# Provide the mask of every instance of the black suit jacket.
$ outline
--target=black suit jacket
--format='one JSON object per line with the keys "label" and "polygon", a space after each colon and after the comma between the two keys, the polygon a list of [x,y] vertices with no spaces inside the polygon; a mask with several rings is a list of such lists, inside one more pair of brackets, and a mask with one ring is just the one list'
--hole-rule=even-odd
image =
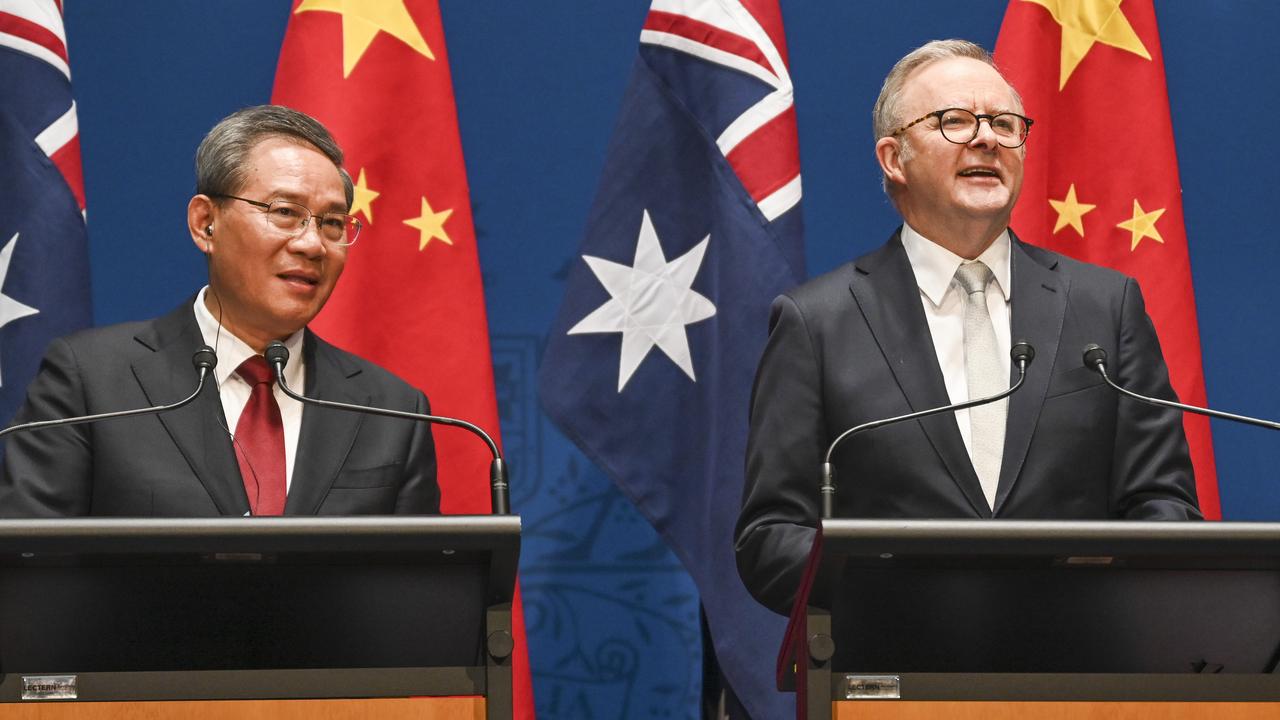
{"label": "black suit jacket", "polygon": [[[170,413],[10,435],[0,478],[0,517],[105,516],[242,516],[250,509],[216,388],[211,381],[192,404]],[[427,424],[305,406],[285,515],[424,514],[438,513],[439,501],[432,436]],[[84,331],[52,342],[15,422],[67,417],[176,402],[194,391],[197,375],[190,358],[203,343],[192,309],[192,299],[162,318]],[[307,331],[302,345],[307,364],[306,394],[312,397],[424,413],[429,411],[425,396],[386,371],[326,343]]]}
{"label": "black suit jacket", "polygon": [[[1179,412],[1149,407],[1121,397],[1081,362],[1084,345],[1095,342],[1110,351],[1109,370],[1117,382],[1140,393],[1174,399],[1158,341],[1135,281],[1111,270],[1085,264],[1013,239],[1011,250],[1012,339],[1029,341],[1037,351],[1025,384],[1010,400],[1003,458],[994,509],[987,505],[952,412],[856,435],[841,446],[833,458],[837,474],[836,516],[851,518],[1199,519],[1193,475]],[[782,613],[789,611],[818,524],[818,473],[828,445],[841,431],[862,423],[950,403],[909,261],[897,232],[884,247],[777,298],[772,307],[769,339],[753,388],[745,493],[735,538],[741,578],[760,602]]]}

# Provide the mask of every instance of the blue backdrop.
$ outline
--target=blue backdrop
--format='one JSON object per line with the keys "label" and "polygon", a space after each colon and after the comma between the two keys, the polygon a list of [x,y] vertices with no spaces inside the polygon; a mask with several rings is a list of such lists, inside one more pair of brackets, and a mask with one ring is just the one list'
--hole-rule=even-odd
{"label": "blue backdrop", "polygon": [[[537,706],[549,718],[692,718],[700,689],[696,597],[672,556],[614,488],[550,427],[537,408],[533,381],[545,333],[561,300],[564,273],[580,238],[647,8],[647,0],[509,2],[442,1],[488,301],[504,436],[514,466],[514,503],[527,528],[522,564]],[[288,12],[288,0],[117,0],[111,3],[66,0],[66,22],[85,164],[95,320],[100,324],[154,316],[173,307],[203,283],[204,264],[186,234],[184,209],[192,191],[192,152],[205,131],[233,109],[267,101]],[[1210,404],[1243,413],[1280,418],[1280,391],[1272,363],[1280,350],[1271,297],[1280,256],[1272,214],[1280,203],[1280,100],[1279,4],[1262,0],[1223,2],[1166,2],[1158,7],[1180,165]],[[965,37],[993,47],[1005,1],[859,3],[809,0],[784,5],[800,128],[809,272],[818,274],[881,243],[897,222],[879,187],[870,131],[870,109],[884,74],[897,57],[930,38]],[[1229,520],[1280,520],[1279,445],[1262,431],[1214,423],[1223,512]],[[1117,141],[1144,130],[1117,118]]]}

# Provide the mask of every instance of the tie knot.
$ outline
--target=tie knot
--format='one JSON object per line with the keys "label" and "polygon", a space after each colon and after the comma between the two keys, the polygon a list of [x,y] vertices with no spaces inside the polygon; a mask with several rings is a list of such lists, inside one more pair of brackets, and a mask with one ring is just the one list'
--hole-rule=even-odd
{"label": "tie knot", "polygon": [[983,263],[979,261],[960,265],[955,274],[956,279],[966,293],[971,294],[979,292],[985,292],[987,285],[993,277],[991,270]]}
{"label": "tie knot", "polygon": [[273,374],[262,355],[254,355],[243,362],[236,371],[245,381],[254,386],[272,382]]}

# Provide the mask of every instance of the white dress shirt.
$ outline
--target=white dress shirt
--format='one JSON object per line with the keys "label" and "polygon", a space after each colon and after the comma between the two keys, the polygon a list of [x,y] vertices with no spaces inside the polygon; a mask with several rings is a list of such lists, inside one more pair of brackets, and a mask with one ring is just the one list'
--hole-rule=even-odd
{"label": "white dress shirt", "polygon": [[[969,400],[964,355],[964,303],[963,292],[954,276],[960,265],[968,261],[924,237],[904,223],[901,239],[916,279],[922,304],[949,399],[952,404]],[[977,259],[987,265],[994,277],[987,289],[986,298],[1005,377],[1010,371],[1011,330],[1010,325],[1011,282],[1010,237],[1006,229]],[[966,449],[972,458],[972,444],[968,410],[959,410],[955,415]]]}
{"label": "white dress shirt", "polygon": [[[236,373],[237,368],[250,357],[256,354],[250,346],[223,327],[205,305],[206,286],[197,296],[194,305],[194,312],[204,342],[214,349],[219,360],[213,374],[218,386],[229,435],[233,438],[240,416],[250,397],[252,386]],[[302,404],[283,394],[279,387],[274,386],[274,395],[279,406],[283,425],[285,454],[286,489],[290,488],[297,449],[303,410]],[[306,372],[302,350],[303,334],[301,330],[284,340],[290,359],[285,368],[285,380],[295,392],[302,392],[305,387]]]}

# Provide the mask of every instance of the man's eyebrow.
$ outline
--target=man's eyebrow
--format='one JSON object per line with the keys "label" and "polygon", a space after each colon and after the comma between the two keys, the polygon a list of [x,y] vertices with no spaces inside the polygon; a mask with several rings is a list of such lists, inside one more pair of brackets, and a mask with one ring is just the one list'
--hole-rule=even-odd
{"label": "man's eyebrow", "polygon": [[294,202],[300,202],[303,198],[299,193],[286,189],[277,189],[268,190],[268,197],[275,199],[279,199]]}
{"label": "man's eyebrow", "polygon": [[[296,203],[314,211],[315,209],[309,207],[303,194],[287,189],[277,189],[269,193],[269,197],[273,199],[279,199]],[[342,201],[335,200],[326,207],[319,208],[321,213],[330,213],[334,212],[345,213],[347,206],[346,207],[345,197]]]}
{"label": "man's eyebrow", "polygon": [[959,103],[957,104],[944,104],[938,109],[962,109],[967,110],[976,114],[987,114],[996,115],[1010,113],[1017,114],[1021,114],[1020,110],[1004,106],[997,107],[986,112],[982,112],[970,103]]}

